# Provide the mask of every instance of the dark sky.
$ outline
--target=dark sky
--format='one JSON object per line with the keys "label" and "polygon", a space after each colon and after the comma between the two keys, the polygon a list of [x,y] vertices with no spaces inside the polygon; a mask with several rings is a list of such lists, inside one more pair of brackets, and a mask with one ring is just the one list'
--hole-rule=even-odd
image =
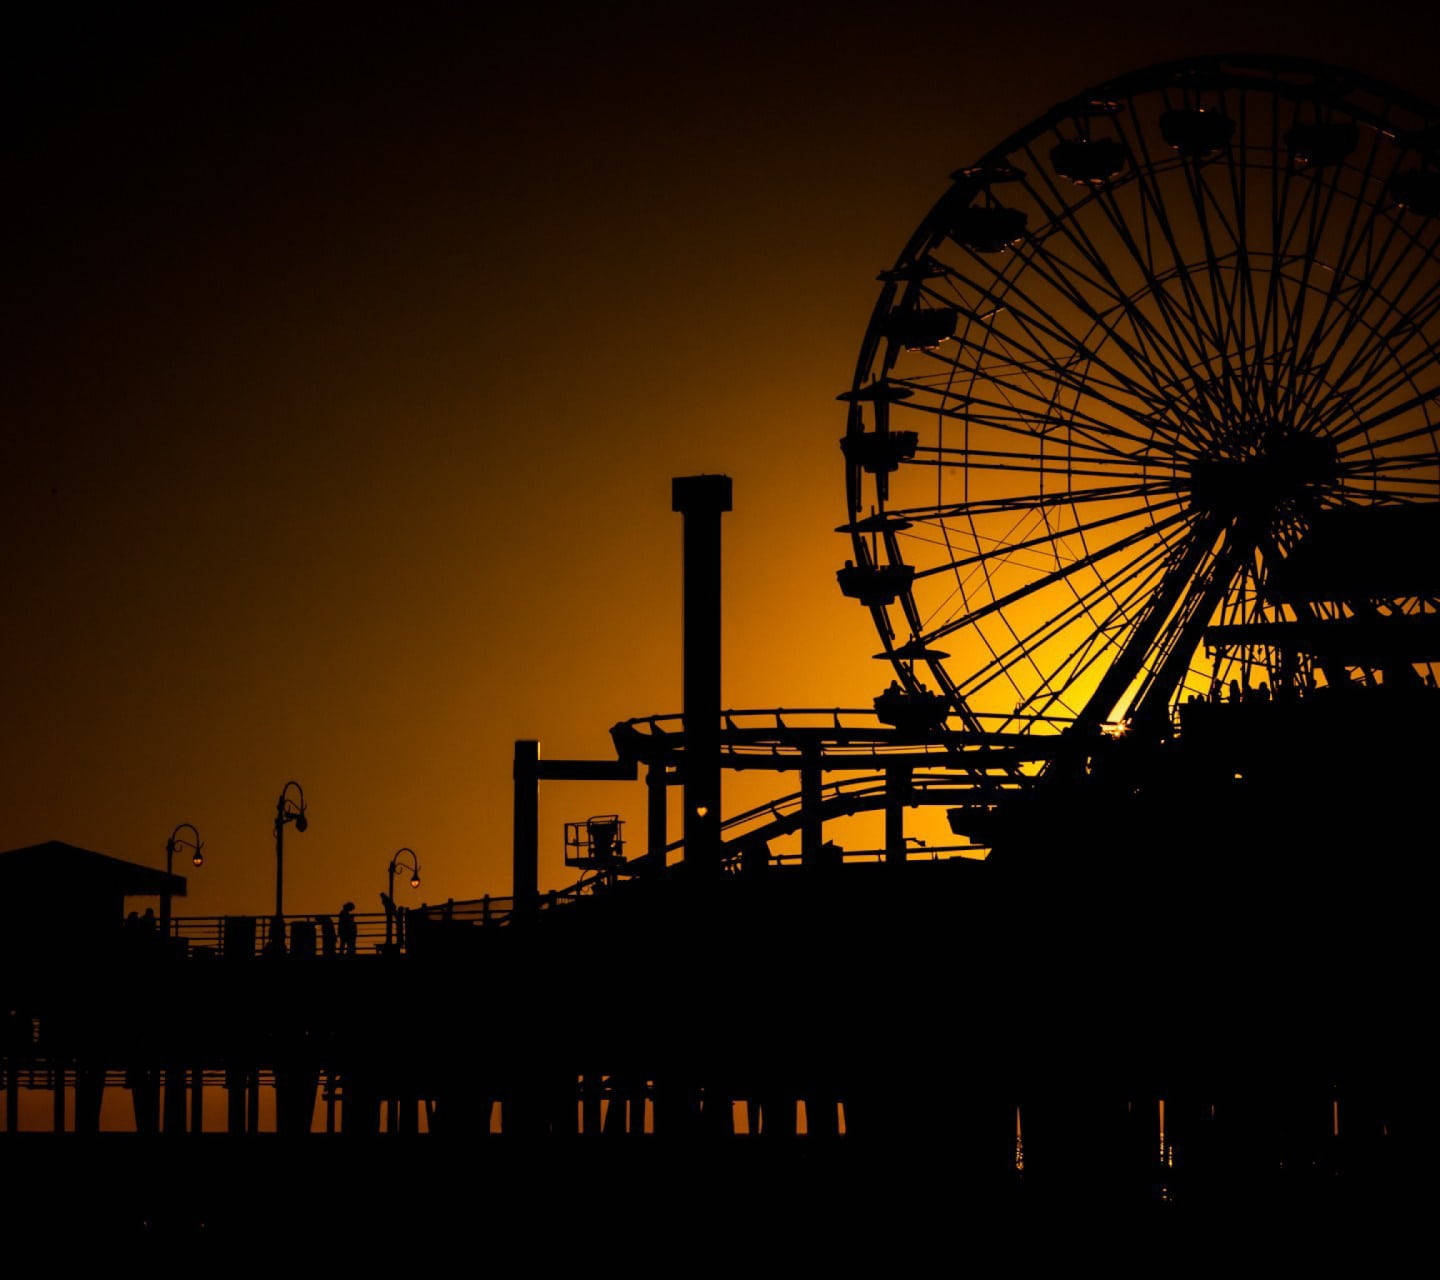
{"label": "dark sky", "polygon": [[[1433,100],[1434,18],[1385,1],[1344,5],[527,5],[500,19],[464,6],[88,14],[68,8],[14,35],[8,61],[12,243],[3,406],[5,767],[0,785],[0,849],[56,838],[155,864],[175,823],[192,820],[207,838],[212,863],[192,880],[191,911],[264,910],[274,890],[268,816],[287,777],[304,783],[314,822],[287,859],[287,905],[297,911],[374,904],[389,853],[404,843],[421,853],[429,899],[508,890],[510,742],[533,735],[555,756],[606,752],[614,720],[678,708],[678,518],[669,513],[668,477],[708,469],[736,477],[736,511],[727,523],[727,700],[735,705],[858,705],[884,684],[868,622],[835,589],[843,509],[839,405],[883,268],[957,169],[1060,98],[1131,67],[1198,52],[1274,50],[1354,66]],[[575,786],[547,793],[541,876],[560,885],[559,823],[619,805],[640,837],[641,798]]]}

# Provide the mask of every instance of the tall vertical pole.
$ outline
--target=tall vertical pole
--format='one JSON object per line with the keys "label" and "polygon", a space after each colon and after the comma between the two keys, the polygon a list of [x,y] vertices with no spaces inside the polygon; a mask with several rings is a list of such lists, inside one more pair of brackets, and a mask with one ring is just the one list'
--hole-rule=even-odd
{"label": "tall vertical pole", "polygon": [[160,906],[160,934],[162,938],[169,939],[171,932],[171,922],[172,908],[170,882],[173,875],[173,864],[174,844],[173,840],[167,841],[166,852],[166,878],[161,895]]}
{"label": "tall vertical pole", "polygon": [[539,743],[534,740],[516,740],[513,769],[514,793],[512,888],[516,916],[527,916],[535,911],[538,904],[538,779]]}
{"label": "tall vertical pole", "polygon": [[197,1065],[192,1068],[191,1084],[190,1133],[201,1134],[204,1130],[204,1070],[202,1066]]}
{"label": "tall vertical pole", "polygon": [[284,799],[283,795],[277,807],[277,814],[275,822],[276,864],[276,898],[275,913],[277,917],[283,916],[283,845],[285,821],[283,811]]}
{"label": "tall vertical pole", "polygon": [[704,872],[718,870],[721,810],[720,727],[721,701],[721,515],[732,509],[732,480],[726,475],[677,476],[672,482],[672,509],[683,515],[683,706],[685,737],[684,760],[684,859],[688,867]]}
{"label": "tall vertical pole", "polygon": [[652,872],[664,871],[666,857],[667,833],[667,782],[665,765],[659,761],[649,764],[646,776],[647,788],[647,854]]}
{"label": "tall vertical pole", "polygon": [[911,772],[908,766],[891,764],[886,767],[885,818],[885,861],[902,863],[906,861],[906,851],[904,831],[904,803],[908,796],[911,784]]}
{"label": "tall vertical pole", "polygon": [[823,826],[821,808],[821,798],[823,783],[821,752],[817,743],[807,742],[802,749],[801,778],[801,842],[802,862],[810,863],[818,858],[823,840]]}

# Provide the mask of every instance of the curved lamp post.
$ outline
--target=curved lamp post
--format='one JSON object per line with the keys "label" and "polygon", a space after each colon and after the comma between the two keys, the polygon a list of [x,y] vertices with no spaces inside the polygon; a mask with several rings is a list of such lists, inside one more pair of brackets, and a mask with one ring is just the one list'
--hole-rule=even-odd
{"label": "curved lamp post", "polygon": [[[387,911],[386,922],[386,947],[392,944],[395,913],[393,907],[396,870],[407,869],[412,873],[409,883],[412,889],[419,888],[421,882],[418,858],[414,851],[408,847],[404,847],[391,856],[388,868],[388,884],[387,897],[392,909]],[[409,859],[408,863],[402,861],[403,855],[408,855]]]}
{"label": "curved lamp post", "polygon": [[[173,874],[173,858],[178,849],[187,848],[192,851],[192,865],[197,868],[203,865],[203,843],[197,830],[191,823],[180,823],[172,832],[166,843],[166,865],[167,887],[162,891],[161,902],[160,933],[164,937],[169,937],[171,917],[171,894],[168,887],[168,880]],[[191,838],[187,839],[181,835],[188,830]]]}
{"label": "curved lamp post", "polygon": [[303,790],[298,782],[292,780],[286,783],[277,801],[274,825],[276,852],[276,899],[275,914],[283,917],[283,859],[284,829],[286,825],[293,822],[298,833],[307,831],[308,821]]}

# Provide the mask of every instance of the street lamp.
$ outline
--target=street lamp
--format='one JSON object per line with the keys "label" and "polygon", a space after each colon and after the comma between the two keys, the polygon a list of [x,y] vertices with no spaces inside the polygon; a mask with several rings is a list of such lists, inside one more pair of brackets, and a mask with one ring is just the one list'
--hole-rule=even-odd
{"label": "street lamp", "polygon": [[[420,871],[417,854],[408,847],[403,847],[391,856],[388,868],[388,884],[387,899],[390,905],[386,915],[386,944],[388,948],[392,943],[395,912],[393,906],[396,871],[402,868],[411,870],[410,887],[417,890],[420,886]],[[403,855],[408,855],[409,863],[401,861]]]}
{"label": "street lamp", "polygon": [[[276,916],[283,916],[283,855],[284,829],[286,825],[293,822],[300,833],[307,831],[308,823],[303,790],[298,782],[292,780],[286,783],[277,801],[274,826],[276,850]],[[294,796],[290,795],[293,788]]]}
{"label": "street lamp", "polygon": [[[177,849],[187,848],[192,851],[192,864],[197,868],[203,865],[203,843],[196,828],[191,823],[180,823],[172,832],[166,843],[166,885],[162,891],[160,928],[161,936],[169,938],[171,917],[171,897],[169,881],[173,874],[173,859]],[[181,832],[190,831],[191,839],[182,838]]]}

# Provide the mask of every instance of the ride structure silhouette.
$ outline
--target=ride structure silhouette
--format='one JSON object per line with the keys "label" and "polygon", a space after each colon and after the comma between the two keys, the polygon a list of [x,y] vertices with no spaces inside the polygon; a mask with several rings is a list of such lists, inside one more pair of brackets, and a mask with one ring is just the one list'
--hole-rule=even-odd
{"label": "ride structure silhouette", "polygon": [[[12,1130],[21,1088],[50,1088],[57,1130],[96,1131],[106,1082],[129,1089],[137,1131],[199,1137],[207,1083],[224,1088],[230,1137],[257,1135],[260,1091],[272,1088],[279,1136],[448,1143],[499,1170],[557,1146],[632,1172],[661,1147],[699,1195],[743,1163],[824,1147],[834,1163],[806,1174],[828,1193],[873,1158],[923,1159],[949,1190],[1052,1201],[1394,1193],[1429,1139],[1416,1010],[1428,969],[1417,860],[1433,834],[1437,574],[1440,111],[1365,77],[1288,59],[1210,58],[1152,67],[1074,96],[961,170],[887,272],[843,403],[847,557],[837,583],[874,618],[890,683],[868,708],[726,710],[720,678],[720,532],[734,496],[727,476],[677,477],[671,503],[684,522],[683,710],[614,725],[612,759],[547,759],[533,739],[515,743],[512,892],[386,918],[385,944],[314,947],[280,914],[260,955],[253,921],[231,920],[210,939],[126,936],[118,916],[79,947],[12,933],[7,961],[5,1068]],[[644,824],[606,813],[566,828],[571,888],[539,888],[539,787],[552,779],[644,783]],[[773,802],[726,814],[724,776],[739,769],[797,776]],[[865,811],[884,814],[883,846],[849,853],[826,839],[826,823]],[[919,805],[944,808],[956,844],[915,848],[905,816]],[[679,789],[684,819],[671,832],[669,795]]]}

